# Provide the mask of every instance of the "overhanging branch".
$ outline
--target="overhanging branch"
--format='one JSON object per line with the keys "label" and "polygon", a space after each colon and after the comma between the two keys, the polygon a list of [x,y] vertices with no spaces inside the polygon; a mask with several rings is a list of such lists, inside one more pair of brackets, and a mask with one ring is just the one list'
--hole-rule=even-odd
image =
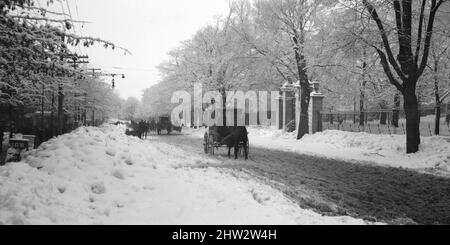
{"label": "overhanging branch", "polygon": [[397,63],[392,52],[388,38],[385,30],[381,20],[376,10],[367,0],[363,0],[364,5],[371,15],[373,20],[375,21],[380,32],[381,37],[383,42],[383,45],[385,49],[387,54],[387,58],[386,58],[392,66],[398,75],[402,80],[407,80],[407,78]]}

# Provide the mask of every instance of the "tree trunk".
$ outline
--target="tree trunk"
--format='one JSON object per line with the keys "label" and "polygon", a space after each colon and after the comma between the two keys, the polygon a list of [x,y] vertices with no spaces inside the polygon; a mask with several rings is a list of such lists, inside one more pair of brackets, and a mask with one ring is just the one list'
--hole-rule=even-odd
{"label": "tree trunk", "polygon": [[388,113],[385,111],[388,109],[388,105],[386,101],[384,100],[379,103],[380,107],[380,108],[382,111],[380,114],[380,124],[383,125],[387,125],[388,117]]}
{"label": "tree trunk", "polygon": [[[9,106],[8,113],[9,119],[8,117],[9,121],[9,134],[10,132],[9,137],[10,139],[13,138],[14,125],[13,114],[13,107],[10,101]],[[10,95],[12,94],[11,92]]]}
{"label": "tree trunk", "polygon": [[435,135],[440,135],[440,128],[441,112],[441,105],[439,101],[437,105],[436,103],[436,107],[435,124]]}
{"label": "tree trunk", "polygon": [[383,125],[387,125],[387,119],[388,115],[387,113],[383,111],[382,113],[381,111],[380,120],[380,124]]}
{"label": "tree trunk", "polygon": [[364,95],[363,91],[361,91],[360,104],[360,126],[364,126],[365,124],[365,120],[364,103]]}
{"label": "tree trunk", "polygon": [[434,82],[435,102],[436,106],[435,117],[435,135],[440,135],[440,128],[441,108],[441,101],[439,91],[439,85],[438,72],[438,68],[439,64],[438,59],[435,58],[435,62],[434,73],[435,71],[434,78]]}
{"label": "tree trunk", "polygon": [[[227,123],[227,105],[226,107],[227,100],[227,96],[226,89],[224,88],[222,88],[220,92],[222,96],[222,112],[223,126],[228,126]],[[230,126],[237,126],[237,116],[235,113],[235,119],[234,117],[235,122],[232,124],[235,124]]]}
{"label": "tree trunk", "polygon": [[87,116],[88,118],[87,111],[87,93],[84,93],[83,109],[83,122],[84,126],[87,126]]}
{"label": "tree trunk", "polygon": [[360,86],[360,126],[364,126],[367,122],[367,120],[364,110],[365,112],[365,92],[366,80],[367,64],[365,58],[366,60],[367,52],[366,48],[364,45],[363,54],[363,58],[364,60],[362,66],[362,82]]}
{"label": "tree trunk", "polygon": [[55,135],[54,118],[54,114],[55,102],[55,98],[54,94],[52,94],[51,111],[50,119],[50,123],[51,137],[54,137]]}
{"label": "tree trunk", "polygon": [[310,99],[311,95],[309,90],[310,90],[309,86],[305,87],[304,85],[301,86],[300,109],[300,113],[299,124],[297,140],[302,138],[307,134],[309,133],[309,118],[308,114],[309,108]]}
{"label": "tree trunk", "polygon": [[397,128],[399,127],[400,109],[401,103],[401,99],[400,94],[396,93],[394,97],[394,108],[393,112],[392,125]]}
{"label": "tree trunk", "polygon": [[95,110],[93,107],[92,109],[91,124],[91,126],[95,127],[96,126],[95,123]]}
{"label": "tree trunk", "polygon": [[59,86],[58,99],[58,135],[62,135],[63,133],[64,115],[64,108],[63,110],[64,97],[62,85]]}
{"label": "tree trunk", "polygon": [[[363,77],[364,81],[361,83],[360,94],[360,126],[365,126],[363,125],[367,124],[367,116],[365,112],[365,85],[366,87],[365,74]],[[366,63],[364,63],[364,68],[366,65]],[[365,68],[364,69],[365,71]]]}
{"label": "tree trunk", "polygon": [[406,89],[404,93],[404,108],[406,116],[406,123],[407,145],[407,154],[419,152],[420,140],[420,118],[418,104],[418,100],[414,90],[410,89]]}
{"label": "tree trunk", "polygon": [[[399,1],[393,1],[393,8],[395,12],[395,18],[397,30],[398,44],[398,55],[396,60],[391,47],[390,39],[384,27],[384,24],[374,6],[367,0],[363,0],[363,4],[370,14],[372,18],[376,23],[381,36],[386,53],[375,47],[380,58],[384,70],[390,81],[397,89],[403,93],[404,99],[404,107],[406,115],[407,125],[407,153],[414,153],[418,152],[420,144],[420,121],[419,106],[416,91],[417,81],[424,71],[428,62],[429,54],[433,33],[435,18],[440,6],[447,1],[431,1],[427,20],[426,7],[428,1],[422,1],[418,26],[412,24],[413,16],[416,12],[413,9],[413,1],[409,0]],[[416,39],[412,34],[414,33],[412,28],[417,26],[417,38],[418,41],[415,54],[413,54],[412,40]],[[422,58],[419,63],[420,54],[423,38],[423,30],[426,33],[423,48]],[[391,68],[393,68],[404,84],[402,84],[395,78]]]}
{"label": "tree trunk", "polygon": [[309,117],[308,115],[311,92],[307,71],[306,57],[305,57],[303,52],[304,38],[304,34],[300,32],[300,36],[297,32],[293,39],[295,56],[296,60],[299,79],[301,89],[300,96],[300,113],[297,134],[297,138],[298,140],[302,138],[309,133]]}

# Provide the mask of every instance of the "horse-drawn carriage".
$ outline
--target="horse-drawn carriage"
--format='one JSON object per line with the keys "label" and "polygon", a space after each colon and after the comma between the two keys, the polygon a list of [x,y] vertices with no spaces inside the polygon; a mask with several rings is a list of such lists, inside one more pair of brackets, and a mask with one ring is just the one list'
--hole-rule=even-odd
{"label": "horse-drawn carriage", "polygon": [[170,117],[160,117],[158,122],[156,124],[156,130],[159,136],[160,134],[161,136],[162,130],[166,130],[167,132],[167,134],[171,134],[172,131],[176,131],[180,133],[181,133],[182,129],[182,127],[173,125],[170,119]]}
{"label": "horse-drawn carriage", "polygon": [[249,151],[249,146],[248,133],[245,127],[228,127],[210,126],[204,136],[204,151],[206,154],[215,155],[215,150],[221,147],[228,147],[228,156],[230,157],[231,152],[231,148],[234,148],[235,152],[234,151],[236,160],[239,155],[243,155],[247,161],[248,157]]}

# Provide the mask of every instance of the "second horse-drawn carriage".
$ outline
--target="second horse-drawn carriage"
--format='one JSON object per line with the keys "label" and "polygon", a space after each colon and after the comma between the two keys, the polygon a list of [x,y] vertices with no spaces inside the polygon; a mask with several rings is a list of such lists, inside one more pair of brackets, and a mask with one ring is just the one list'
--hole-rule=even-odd
{"label": "second horse-drawn carriage", "polygon": [[170,118],[170,117],[165,116],[167,117],[160,117],[157,123],[156,124],[156,130],[158,135],[161,135],[163,129],[167,131],[167,134],[171,134],[172,131],[176,131],[181,133],[182,129],[182,127],[178,126],[174,126],[171,121]]}
{"label": "second horse-drawn carriage", "polygon": [[210,126],[204,136],[204,152],[211,155],[215,155],[215,150],[221,147],[228,147],[228,156],[230,157],[231,152],[231,148],[234,148],[235,158],[237,159],[239,155],[243,155],[247,161],[248,157],[249,151],[249,146],[248,133],[245,127],[237,127],[215,126]]}

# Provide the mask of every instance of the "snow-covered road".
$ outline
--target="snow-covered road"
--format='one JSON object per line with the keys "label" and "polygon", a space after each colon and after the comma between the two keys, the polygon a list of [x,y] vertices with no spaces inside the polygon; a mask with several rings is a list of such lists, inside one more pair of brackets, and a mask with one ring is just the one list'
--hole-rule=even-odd
{"label": "snow-covered road", "polygon": [[246,171],[229,168],[220,168],[214,167],[223,163],[223,159],[213,158],[184,149],[176,145],[156,140],[143,141],[124,135],[124,128],[107,125],[101,128],[81,128],[72,133],[51,140],[26,156],[23,162],[9,164],[0,168],[0,224],[242,224],[367,224],[366,221],[345,216],[329,217],[300,207],[282,192]]}
{"label": "snow-covered road", "polygon": [[[252,146],[325,158],[343,160],[361,164],[381,166],[386,166],[409,169],[424,173],[428,173],[440,176],[450,177],[450,138],[441,136],[423,137],[419,152],[414,154],[406,154],[406,137],[403,135],[382,135],[329,130],[311,135],[307,135],[300,140],[296,139],[296,132],[290,133],[268,127],[249,127],[249,135]],[[194,137],[203,138],[205,129],[186,129],[184,133]]]}
{"label": "snow-covered road", "polygon": [[[422,224],[450,224],[450,178],[441,177],[426,173],[421,169],[409,169],[394,167],[385,167],[393,164],[379,164],[369,162],[336,160],[329,156],[325,158],[313,153],[300,153],[295,144],[306,146],[304,142],[292,141],[274,137],[268,139],[251,131],[250,136],[251,146],[250,161],[227,159],[227,149],[220,149],[214,159],[220,163],[210,162],[208,166],[244,172],[282,192],[301,207],[314,210],[323,214],[332,215],[350,215],[354,217],[387,222],[397,224],[404,224],[412,221]],[[183,135],[169,136],[153,136],[149,140],[153,142],[159,142],[178,147],[188,152],[204,156],[201,136],[205,131],[201,130],[186,130]],[[417,164],[412,166],[426,165],[417,160]],[[331,147],[323,143],[324,150]],[[341,154],[343,156],[347,149],[343,148]],[[279,146],[289,146],[286,150]],[[439,160],[439,156],[431,159]],[[331,135],[329,141],[334,141]],[[345,144],[345,138],[340,144]],[[352,139],[356,144],[358,139]],[[431,154],[425,152],[421,155]],[[439,148],[448,147],[444,145]]]}

